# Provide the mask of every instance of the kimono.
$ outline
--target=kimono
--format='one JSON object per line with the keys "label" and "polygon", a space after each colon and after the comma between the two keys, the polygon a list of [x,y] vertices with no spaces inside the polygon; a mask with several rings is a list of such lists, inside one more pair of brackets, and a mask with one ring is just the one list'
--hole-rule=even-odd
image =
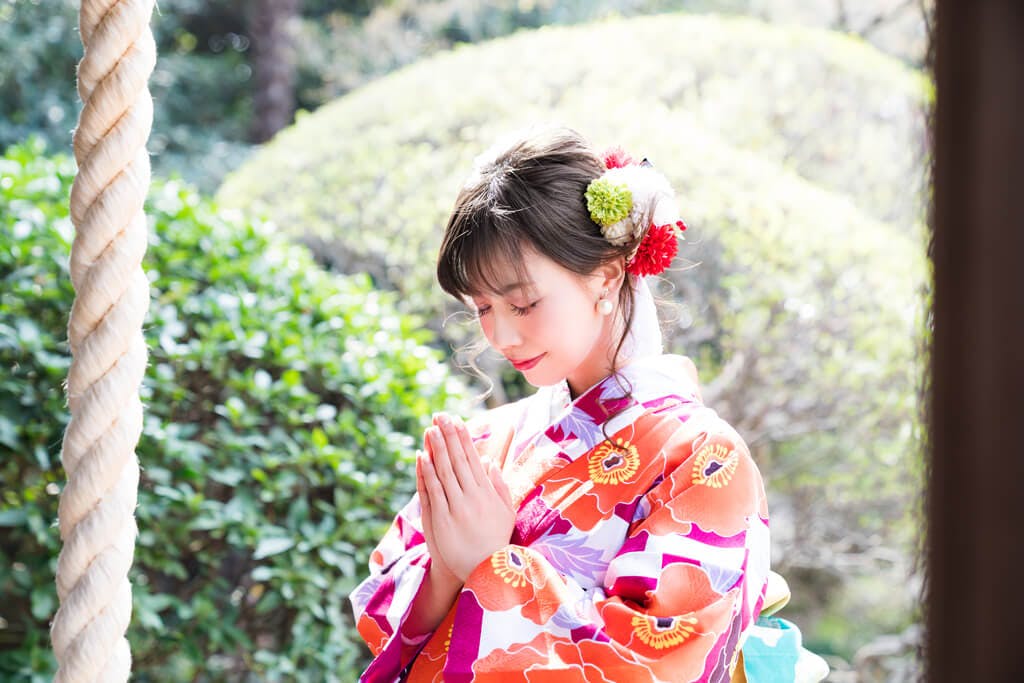
{"label": "kimono", "polygon": [[679,356],[666,355],[637,359],[571,401],[565,382],[479,416],[467,423],[477,451],[500,465],[518,511],[510,542],[474,568],[442,622],[431,634],[417,635],[403,631],[408,612],[430,565],[416,496],[404,507],[370,558],[370,576],[350,594],[359,632],[376,657],[360,679],[367,682],[500,681],[614,681],[731,681],[742,643],[761,610],[769,573],[768,515],[763,481],[743,439],[705,404]]}

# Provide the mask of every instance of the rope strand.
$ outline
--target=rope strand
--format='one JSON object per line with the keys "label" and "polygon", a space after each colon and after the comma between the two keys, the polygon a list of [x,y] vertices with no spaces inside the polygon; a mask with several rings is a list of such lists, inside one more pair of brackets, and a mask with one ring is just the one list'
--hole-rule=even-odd
{"label": "rope strand", "polygon": [[153,105],[147,83],[156,61],[156,47],[149,24],[155,0],[83,0],[78,19],[85,53],[78,67],[77,89],[84,104],[72,140],[78,171],[70,193],[70,214],[77,233],[71,248],[70,273],[77,294],[69,316],[68,336],[72,357],[67,383],[70,418],[60,453],[68,481],[61,494],[58,515],[62,546],[57,565],[56,585],[60,603],[50,630],[57,666],[56,683],[122,683],[130,676],[131,655],[125,634],[131,618],[132,596],[128,575],[133,559],[137,530],[135,518],[139,473],[135,449],[142,431],[144,409],[138,396],[148,357],[142,326],[149,306],[149,284],[142,267],[147,241],[147,224],[143,208],[150,181],[150,164],[145,145],[152,127]]}

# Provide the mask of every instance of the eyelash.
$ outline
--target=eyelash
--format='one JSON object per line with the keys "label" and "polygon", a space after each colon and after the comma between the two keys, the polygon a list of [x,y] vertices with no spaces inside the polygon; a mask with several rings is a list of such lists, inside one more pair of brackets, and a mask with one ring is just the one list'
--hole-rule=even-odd
{"label": "eyelash", "polygon": [[[535,308],[539,304],[539,300],[530,304],[524,308],[519,307],[510,304],[513,314],[520,317],[528,315],[531,309]],[[491,309],[490,305],[476,310],[476,317],[479,318],[486,314]]]}

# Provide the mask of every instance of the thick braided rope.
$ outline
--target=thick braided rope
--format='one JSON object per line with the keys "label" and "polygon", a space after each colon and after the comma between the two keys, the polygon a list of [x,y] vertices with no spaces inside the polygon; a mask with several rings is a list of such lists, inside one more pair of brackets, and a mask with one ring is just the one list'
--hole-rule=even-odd
{"label": "thick braided rope", "polygon": [[132,594],[128,579],[137,533],[135,518],[139,469],[134,449],[142,432],[143,408],[138,395],[148,356],[142,329],[149,302],[149,286],[142,265],[148,237],[143,205],[150,182],[149,158],[145,148],[152,124],[153,106],[147,83],[155,64],[156,49],[149,23],[155,0],[82,0],[78,24],[85,53],[78,67],[78,90],[83,106],[72,142],[79,169],[70,194],[70,213],[77,232],[71,249],[70,270],[76,296],[69,318],[68,333],[72,357],[67,383],[70,417],[61,452],[67,480],[59,502],[59,525],[63,546],[58,559],[56,583],[60,605],[50,630],[58,667],[56,683],[127,682],[132,664],[126,633],[130,620]]}

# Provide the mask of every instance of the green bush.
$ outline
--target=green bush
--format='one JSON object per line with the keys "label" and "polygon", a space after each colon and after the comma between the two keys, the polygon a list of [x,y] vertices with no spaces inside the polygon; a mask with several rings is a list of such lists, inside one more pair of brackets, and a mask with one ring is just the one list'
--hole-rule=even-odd
{"label": "green bush", "polygon": [[[919,291],[927,278],[921,237],[923,125],[921,110],[929,95],[925,79],[858,41],[823,31],[773,27],[753,20],[700,16],[659,16],[567,29],[543,29],[438,55],[371,84],[305,117],[258,152],[224,183],[217,197],[226,204],[265,214],[296,237],[314,245],[320,259],[345,272],[369,272],[382,284],[400,291],[405,309],[423,315],[451,341],[462,341],[461,328],[441,325],[455,309],[434,284],[434,258],[448,212],[475,155],[512,127],[543,119],[568,123],[599,144],[620,144],[633,153],[648,156],[676,187],[689,227],[679,266],[657,289],[678,308],[665,333],[670,349],[695,357],[709,402],[748,439],[769,480],[777,568],[801,577],[812,570],[831,582],[839,564],[851,569],[835,582],[842,586],[794,613],[815,646],[847,655],[877,633],[899,629],[912,617],[905,570],[916,526],[913,504],[920,482],[914,386],[921,373],[914,342],[923,327]],[[840,618],[849,631],[818,637],[814,622],[845,605],[858,604],[864,609]],[[859,574],[886,576],[891,592],[841,593],[869,583],[853,580]],[[797,594],[818,595],[811,583],[794,583]]]}
{"label": "green bush", "polygon": [[[353,680],[367,653],[354,631],[346,595],[365,571],[367,554],[413,486],[411,451],[432,410],[458,407],[451,397],[460,391],[415,318],[397,312],[393,295],[372,290],[367,277],[339,277],[317,268],[306,251],[272,234],[269,226],[232,217],[178,182],[155,182],[147,205],[152,237],[145,265],[152,284],[152,305],[144,330],[152,352],[142,391],[147,413],[138,452],[142,473],[137,514],[140,531],[133,570],[134,612],[129,635],[134,657],[134,681],[254,680],[337,681]],[[69,365],[65,328],[73,294],[66,266],[72,234],[66,203],[75,164],[65,157],[47,157],[39,140],[10,148],[0,164],[0,377],[0,596],[0,680],[50,680],[53,669],[46,626],[56,607],[54,575],[60,541],[54,523],[63,476],[58,454],[67,416],[62,383]]]}

